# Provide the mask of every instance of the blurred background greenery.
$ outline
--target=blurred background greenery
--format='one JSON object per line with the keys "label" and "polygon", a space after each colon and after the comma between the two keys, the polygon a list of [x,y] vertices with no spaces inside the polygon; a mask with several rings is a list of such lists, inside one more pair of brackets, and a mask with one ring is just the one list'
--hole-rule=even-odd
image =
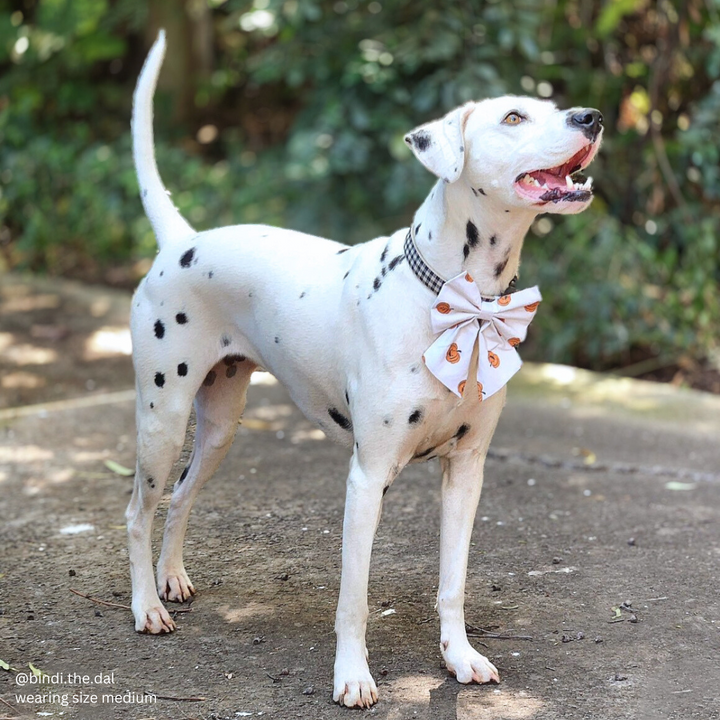
{"label": "blurred background greenery", "polygon": [[159,26],[168,28],[169,50],[156,99],[158,161],[164,179],[183,214],[198,228],[260,220],[354,243],[406,226],[434,179],[411,157],[402,140],[405,131],[470,99],[512,93],[551,98],[561,106],[593,106],[602,110],[607,127],[603,151],[592,167],[597,196],[590,210],[576,217],[545,216],[537,221],[525,247],[521,284],[540,283],[546,302],[525,357],[677,381],[720,391],[720,163],[720,0],[522,0],[371,0],[0,0],[0,270],[22,269],[132,287],[155,252],[155,242],[139,201],[131,159],[129,123],[133,85]]}

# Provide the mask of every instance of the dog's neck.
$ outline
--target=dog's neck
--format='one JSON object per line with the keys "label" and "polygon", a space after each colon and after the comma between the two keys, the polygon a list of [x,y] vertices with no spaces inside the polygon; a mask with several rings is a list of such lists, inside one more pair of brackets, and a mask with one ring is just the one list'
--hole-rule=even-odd
{"label": "dog's neck", "polygon": [[517,274],[524,237],[536,216],[536,212],[515,208],[500,206],[492,199],[492,189],[487,189],[487,195],[472,187],[461,177],[457,182],[450,184],[439,181],[418,210],[414,219],[416,245],[432,269],[447,280],[466,270],[471,274],[483,294],[488,296],[501,294]]}

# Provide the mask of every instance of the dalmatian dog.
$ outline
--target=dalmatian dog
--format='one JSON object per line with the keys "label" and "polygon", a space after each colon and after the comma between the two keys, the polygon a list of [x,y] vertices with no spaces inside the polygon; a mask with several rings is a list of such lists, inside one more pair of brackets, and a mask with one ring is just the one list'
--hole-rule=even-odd
{"label": "dalmatian dog", "polygon": [[[442,504],[439,589],[440,649],[448,670],[462,683],[499,682],[498,670],[467,639],[464,620],[465,577],[472,527],[482,488],[484,460],[505,399],[504,389],[484,399],[479,392],[451,393],[425,366],[422,356],[435,339],[429,312],[437,297],[412,267],[407,251],[409,234],[425,265],[445,279],[465,272],[484,296],[497,297],[513,290],[524,236],[539,213],[578,213],[592,201],[591,179],[576,183],[572,176],[593,161],[602,140],[602,115],[594,109],[559,110],[552,102],[512,96],[470,102],[410,132],[405,139],[412,153],[438,180],[415,215],[412,227],[353,246],[267,225],[242,225],[197,232],[179,215],[162,183],[153,154],[152,100],[166,47],[162,31],[149,54],[135,91],[132,128],[135,161],[142,200],[160,246],[156,260],[134,295],[131,322],[137,393],[137,470],[127,516],[135,630],[155,634],[172,632],[176,627],[162,601],[183,602],[196,592],[183,564],[183,541],[192,504],[229,449],[243,410],[250,376],[257,367],[267,369],[282,382],[300,409],[332,439],[351,448],[343,528],[341,580],[335,625],[337,639],[333,699],[348,707],[369,707],[378,700],[377,688],[369,669],[366,642],[368,574],[373,541],[385,493],[406,464],[439,457],[442,470]],[[193,402],[198,420],[191,460],[174,485],[155,577],[151,545],[151,524],[173,465],[179,456]]]}

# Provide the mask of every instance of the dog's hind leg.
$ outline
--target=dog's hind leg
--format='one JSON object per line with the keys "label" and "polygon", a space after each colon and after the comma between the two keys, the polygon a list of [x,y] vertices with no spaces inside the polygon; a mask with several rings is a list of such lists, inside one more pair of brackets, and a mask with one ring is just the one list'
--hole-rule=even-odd
{"label": "dog's hind leg", "polygon": [[157,588],[161,597],[169,601],[182,602],[194,594],[195,590],[185,570],[183,560],[183,542],[192,505],[205,482],[212,476],[231,446],[237,427],[237,422],[244,409],[247,389],[251,375],[256,366],[251,361],[235,356],[230,356],[212,369],[197,394],[195,400],[197,423],[193,452],[190,462],[175,485],[167,516],[162,549],[157,568]]}
{"label": "dog's hind leg", "polygon": [[[159,599],[155,585],[152,561],[151,535],[154,515],[160,501],[167,478],[182,448],[188,419],[192,403],[192,393],[173,392],[168,386],[153,394],[150,383],[144,383],[138,378],[136,419],[138,432],[137,465],[133,493],[126,512],[129,554],[132,584],[132,605],[136,631],[156,634],[174,631],[175,624]],[[155,386],[161,387],[159,378]]]}
{"label": "dog's hind leg", "polygon": [[499,681],[498,671],[488,660],[471,646],[467,638],[464,615],[465,582],[470,541],[474,519],[482,488],[484,460],[492,431],[489,432],[484,448],[465,451],[441,461],[443,470],[442,491],[442,510],[440,552],[440,578],[437,601],[437,607],[441,623],[441,652],[448,669],[461,683]]}

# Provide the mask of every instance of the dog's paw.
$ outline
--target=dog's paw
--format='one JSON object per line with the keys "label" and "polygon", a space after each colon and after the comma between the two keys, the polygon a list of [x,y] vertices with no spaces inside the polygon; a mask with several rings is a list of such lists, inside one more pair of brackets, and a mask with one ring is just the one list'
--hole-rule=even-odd
{"label": "dog's paw", "polygon": [[474,649],[465,639],[464,641],[446,641],[441,644],[441,649],[447,668],[457,679],[460,683],[467,684],[473,682],[479,683],[500,682],[498,671],[488,659]]}
{"label": "dog's paw", "polygon": [[334,678],[334,685],[333,700],[339,704],[348,707],[368,708],[377,702],[378,698],[377,688],[374,680],[371,675],[366,662],[350,663],[336,663]]}
{"label": "dog's paw", "polygon": [[135,629],[137,632],[150,634],[162,634],[174,632],[176,628],[175,623],[164,606],[160,604],[141,609],[132,608],[135,619]]}
{"label": "dog's paw", "polygon": [[171,602],[184,602],[194,595],[196,591],[185,570],[182,568],[178,571],[159,572],[157,585],[159,594],[162,599]]}

